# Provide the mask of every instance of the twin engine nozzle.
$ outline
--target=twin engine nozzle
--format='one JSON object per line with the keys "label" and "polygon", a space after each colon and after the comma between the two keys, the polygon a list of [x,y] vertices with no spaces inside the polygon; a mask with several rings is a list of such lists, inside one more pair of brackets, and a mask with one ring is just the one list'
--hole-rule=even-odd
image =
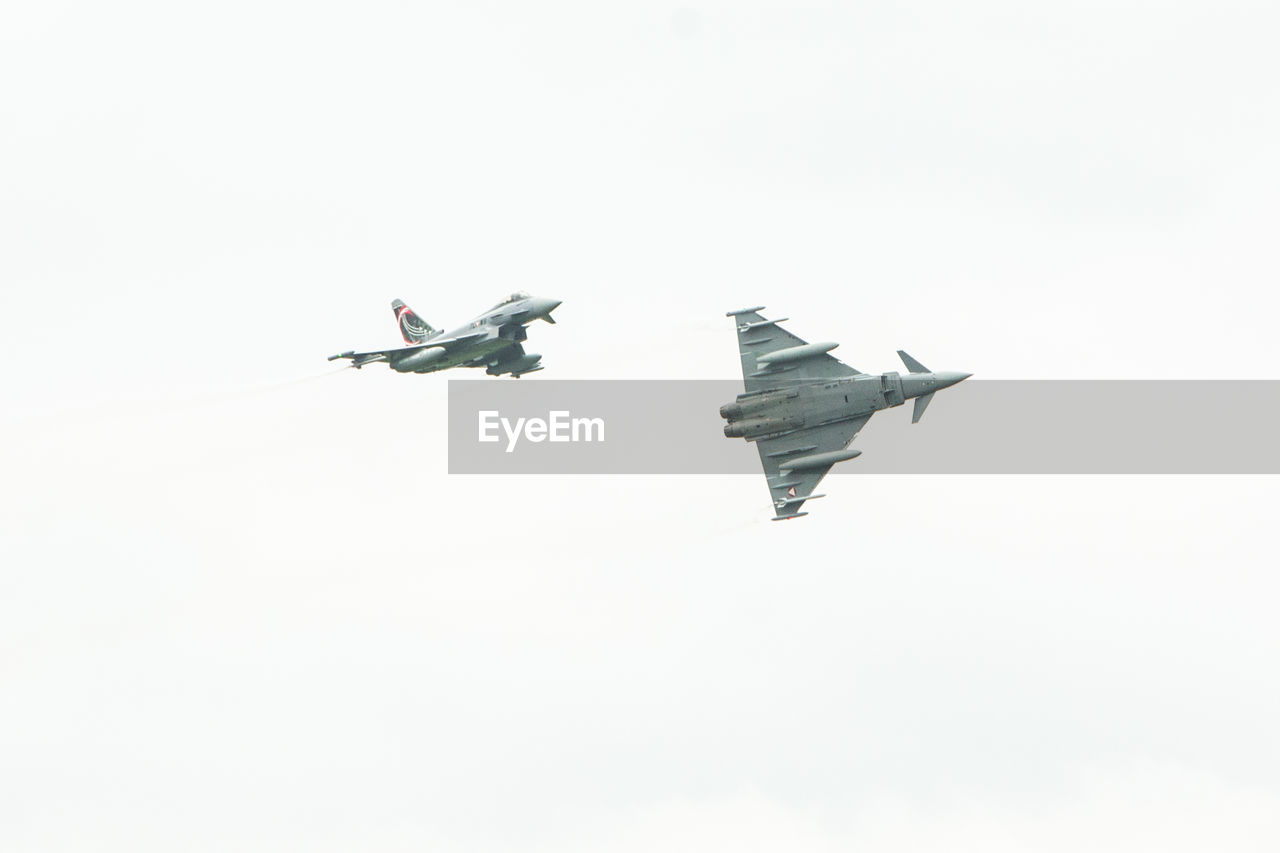
{"label": "twin engine nozzle", "polygon": [[731,438],[750,438],[802,427],[805,422],[803,417],[797,416],[786,416],[782,417],[758,417],[731,421],[724,426],[724,436]]}
{"label": "twin engine nozzle", "polygon": [[798,396],[798,391],[791,390],[754,395],[742,395],[738,400],[721,406],[719,410],[720,416],[728,421],[724,428],[724,436],[731,438],[751,438],[804,426],[804,417],[790,414],[778,415],[778,405],[784,401]]}
{"label": "twin engine nozzle", "polygon": [[731,421],[739,420],[749,415],[760,413],[785,401],[799,396],[799,390],[792,389],[751,395],[740,395],[738,399],[720,407],[719,413],[722,418]]}

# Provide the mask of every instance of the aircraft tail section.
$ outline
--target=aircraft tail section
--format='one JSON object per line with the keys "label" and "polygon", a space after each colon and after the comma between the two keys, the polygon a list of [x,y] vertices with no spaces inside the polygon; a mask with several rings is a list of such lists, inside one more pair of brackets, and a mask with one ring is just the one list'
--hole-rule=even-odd
{"label": "aircraft tail section", "polygon": [[403,338],[406,343],[419,343],[425,340],[437,330],[422,320],[401,299],[394,299],[391,304],[394,313]]}

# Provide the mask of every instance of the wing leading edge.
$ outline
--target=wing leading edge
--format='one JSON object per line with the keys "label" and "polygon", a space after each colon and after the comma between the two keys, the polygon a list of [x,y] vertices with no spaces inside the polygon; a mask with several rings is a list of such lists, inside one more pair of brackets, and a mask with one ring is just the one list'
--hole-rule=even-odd
{"label": "wing leading edge", "polygon": [[781,327],[780,323],[788,319],[769,320],[759,313],[762,307],[726,313],[735,320],[745,391],[750,392],[766,390],[797,382],[818,381],[860,375],[861,371],[846,364],[825,352],[796,360],[771,363],[767,356],[800,347],[818,347],[827,350],[835,348],[835,344],[811,344]]}
{"label": "wing leading edge", "polygon": [[439,337],[420,343],[381,350],[364,352],[349,351],[329,356],[327,360],[350,359],[354,367],[361,367],[366,364],[391,361],[398,357],[407,356],[413,353],[435,348],[450,350],[458,346],[487,336],[486,332],[480,331],[453,337]]}

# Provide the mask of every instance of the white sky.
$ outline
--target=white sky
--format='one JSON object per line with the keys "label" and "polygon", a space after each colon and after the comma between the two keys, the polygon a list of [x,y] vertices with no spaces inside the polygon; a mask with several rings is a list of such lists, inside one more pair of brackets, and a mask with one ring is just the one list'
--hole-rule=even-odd
{"label": "white sky", "polygon": [[1280,843],[1275,514],[1274,478],[840,478],[804,521],[773,525],[757,478],[451,479],[444,474],[444,377],[330,370],[324,355],[397,340],[388,301],[399,295],[433,325],[456,326],[516,288],[564,299],[556,325],[530,329],[550,377],[733,377],[738,365],[727,309],[762,303],[804,337],[842,341],[841,356],[865,370],[895,369],[898,346],[930,365],[994,378],[1274,378],[1280,130],[1274,3],[976,3],[220,3],[7,3],[0,7],[0,331],[7,346],[0,431],[0,849],[9,850],[1108,850],[1274,850]]}

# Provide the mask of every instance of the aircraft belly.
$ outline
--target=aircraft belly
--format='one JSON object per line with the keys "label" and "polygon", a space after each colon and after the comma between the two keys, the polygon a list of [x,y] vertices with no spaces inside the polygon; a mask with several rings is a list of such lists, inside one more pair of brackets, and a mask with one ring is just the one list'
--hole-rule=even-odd
{"label": "aircraft belly", "polygon": [[493,354],[512,347],[512,341],[504,338],[495,338],[483,341],[469,347],[462,361],[467,362],[484,359]]}
{"label": "aircraft belly", "polygon": [[865,417],[884,407],[883,401],[874,394],[850,384],[838,389],[832,389],[814,399],[809,405],[806,411],[806,426],[817,426],[840,421]]}
{"label": "aircraft belly", "polygon": [[463,365],[467,365],[478,360],[483,362],[489,355],[510,347],[512,342],[502,339],[494,338],[485,340],[473,342],[449,352],[446,357],[433,364],[429,372],[435,372]]}

